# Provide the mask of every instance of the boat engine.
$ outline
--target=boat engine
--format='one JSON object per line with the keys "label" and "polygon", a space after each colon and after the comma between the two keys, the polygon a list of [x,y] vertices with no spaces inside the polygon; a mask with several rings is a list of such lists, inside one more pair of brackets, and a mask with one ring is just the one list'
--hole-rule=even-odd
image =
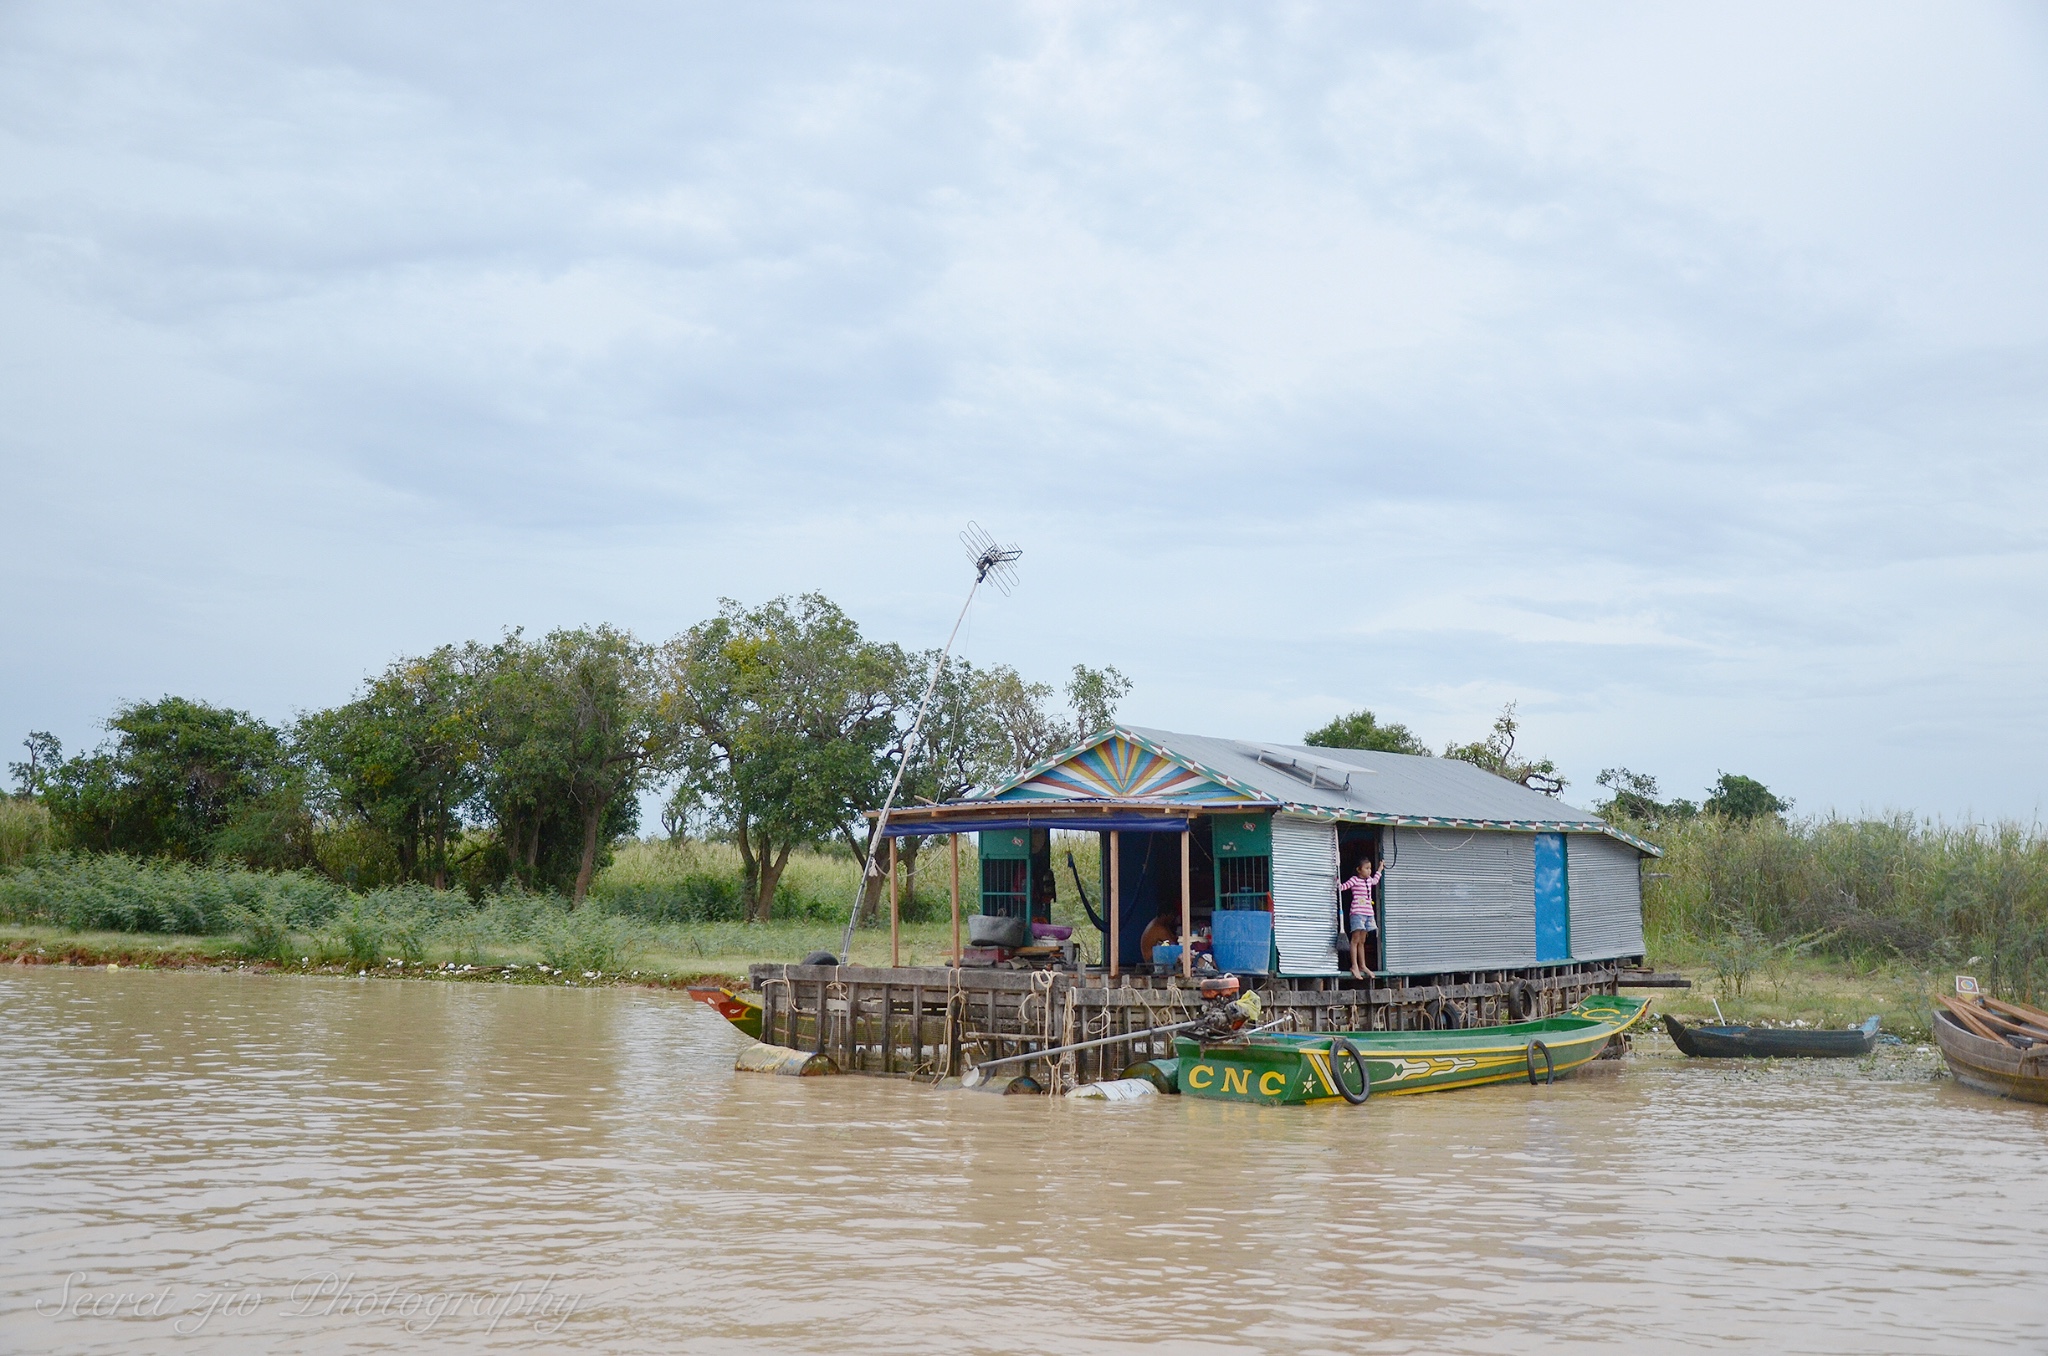
{"label": "boat engine", "polygon": [[1248,1025],[1256,1025],[1263,1014],[1263,1006],[1256,992],[1238,993],[1238,981],[1234,975],[1221,980],[1203,982],[1201,992],[1210,1001],[1198,1019],[1198,1024],[1189,1030],[1188,1035],[1195,1040],[1223,1038]]}

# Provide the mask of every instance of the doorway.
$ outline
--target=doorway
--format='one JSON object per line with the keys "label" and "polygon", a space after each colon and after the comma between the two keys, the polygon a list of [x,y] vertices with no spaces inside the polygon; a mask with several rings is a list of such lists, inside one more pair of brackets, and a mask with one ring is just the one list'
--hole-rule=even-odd
{"label": "doorway", "polygon": [[[1372,864],[1385,862],[1383,829],[1376,825],[1339,825],[1338,837],[1340,881],[1360,873],[1360,863],[1365,862],[1364,874],[1369,874]],[[1366,963],[1375,974],[1382,968],[1383,945],[1387,926],[1384,901],[1386,891],[1384,876],[1374,892],[1374,907],[1378,930],[1368,935],[1366,946]],[[1346,900],[1341,895],[1338,903],[1338,932],[1345,940],[1334,949],[1340,968],[1348,968],[1350,962]]]}

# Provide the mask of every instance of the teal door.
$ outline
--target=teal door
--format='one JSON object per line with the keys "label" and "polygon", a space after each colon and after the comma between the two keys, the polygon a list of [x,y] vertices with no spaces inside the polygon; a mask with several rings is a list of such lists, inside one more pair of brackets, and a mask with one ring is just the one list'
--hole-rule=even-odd
{"label": "teal door", "polygon": [[1538,963],[1564,962],[1570,960],[1569,897],[1565,835],[1549,833],[1534,835],[1535,946]]}

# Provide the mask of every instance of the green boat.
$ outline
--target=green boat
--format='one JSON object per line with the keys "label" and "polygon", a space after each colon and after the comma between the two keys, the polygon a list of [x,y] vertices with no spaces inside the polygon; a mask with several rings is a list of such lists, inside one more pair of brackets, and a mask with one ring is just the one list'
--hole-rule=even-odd
{"label": "green boat", "polygon": [[1644,1019],[1648,1000],[1595,994],[1566,1014],[1508,1025],[1464,1030],[1264,1034],[1235,1039],[1199,1041],[1177,1037],[1175,1079],[1182,1095],[1279,1106],[1344,1100],[1359,1104],[1372,1095],[1437,1091],[1519,1079],[1546,1082],[1596,1058],[1609,1039]]}

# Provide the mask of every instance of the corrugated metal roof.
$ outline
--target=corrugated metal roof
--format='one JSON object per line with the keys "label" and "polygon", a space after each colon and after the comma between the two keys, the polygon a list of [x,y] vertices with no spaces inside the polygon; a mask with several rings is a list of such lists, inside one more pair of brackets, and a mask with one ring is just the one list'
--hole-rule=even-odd
{"label": "corrugated metal roof", "polygon": [[[1459,760],[1369,751],[1220,739],[1141,727],[1126,727],[1129,733],[1223,773],[1279,800],[1331,809],[1496,820],[1542,820],[1598,825],[1599,817]],[[1298,761],[1298,771],[1275,766],[1289,759]],[[1348,778],[1349,787],[1331,784]]]}
{"label": "corrugated metal roof", "polygon": [[1457,827],[1604,833],[1652,855],[1662,855],[1654,846],[1607,824],[1597,816],[1458,760],[1378,752],[1217,738],[1136,726],[1117,726],[1059,754],[987,793],[997,796],[1112,736],[1121,735],[1215,778],[1222,784],[1290,810],[1350,820],[1434,827]]}

